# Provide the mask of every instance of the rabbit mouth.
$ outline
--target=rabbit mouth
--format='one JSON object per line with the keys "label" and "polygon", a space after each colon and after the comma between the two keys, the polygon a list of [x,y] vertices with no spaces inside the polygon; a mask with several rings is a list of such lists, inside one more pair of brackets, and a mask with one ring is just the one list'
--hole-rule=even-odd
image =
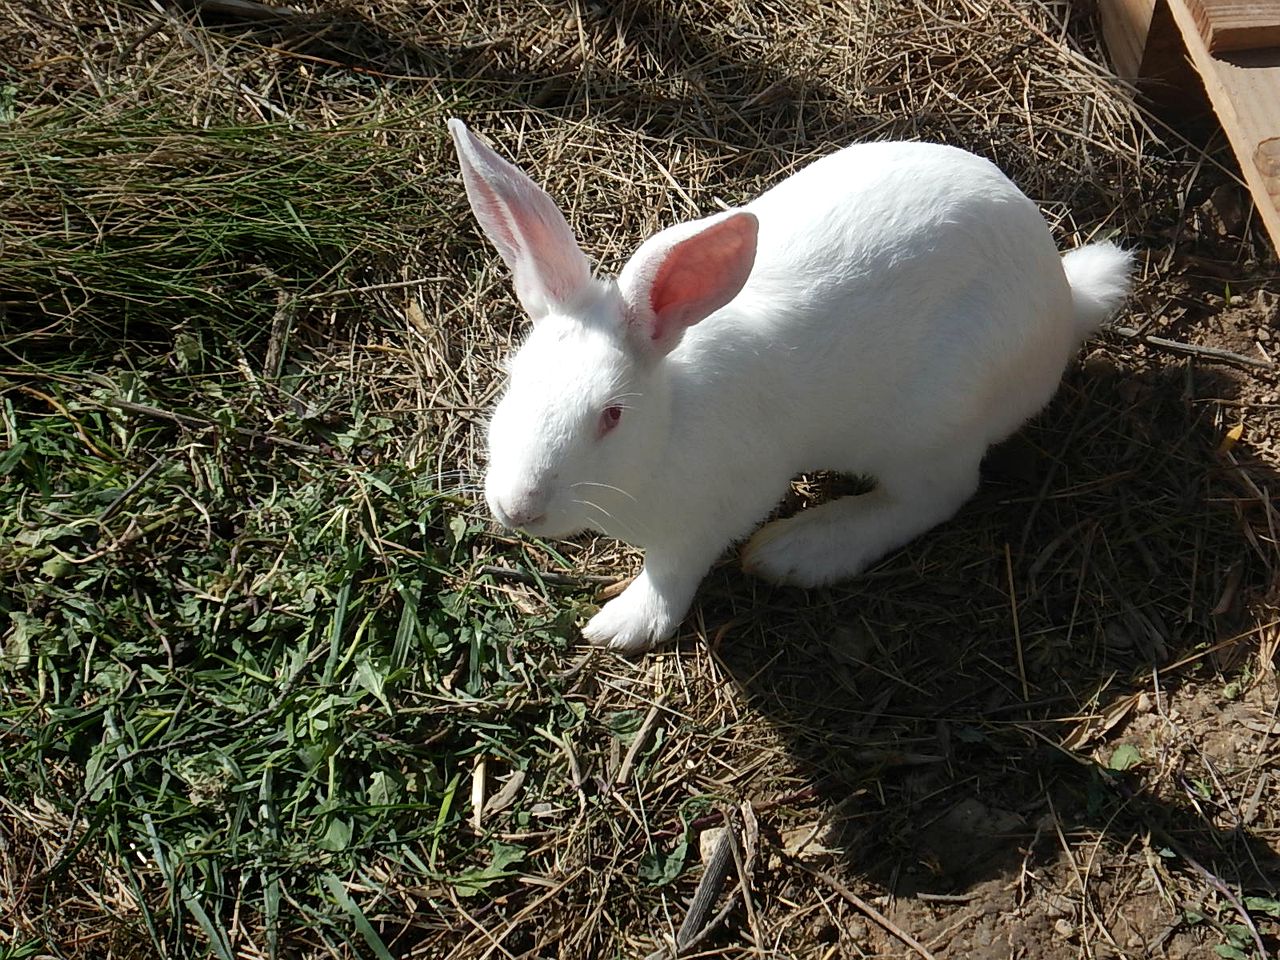
{"label": "rabbit mouth", "polygon": [[531,511],[509,511],[497,502],[490,502],[490,508],[496,520],[503,526],[509,529],[520,530],[528,532],[546,521],[547,515],[544,511],[535,514]]}
{"label": "rabbit mouth", "polygon": [[581,519],[547,513],[524,523],[518,528],[523,532],[540,538],[557,539],[562,539],[571,537],[585,529]]}
{"label": "rabbit mouth", "polygon": [[515,530],[541,538],[555,539],[571,537],[590,526],[589,518],[561,501],[563,496],[541,484],[530,488],[518,487],[510,492],[496,485],[486,491],[486,498],[491,514],[497,522],[507,529]]}
{"label": "rabbit mouth", "polygon": [[550,509],[535,514],[531,511],[524,513],[508,511],[500,503],[491,503],[490,508],[494,517],[503,527],[537,537],[555,539],[569,537],[583,529],[584,525],[580,519],[564,515]]}

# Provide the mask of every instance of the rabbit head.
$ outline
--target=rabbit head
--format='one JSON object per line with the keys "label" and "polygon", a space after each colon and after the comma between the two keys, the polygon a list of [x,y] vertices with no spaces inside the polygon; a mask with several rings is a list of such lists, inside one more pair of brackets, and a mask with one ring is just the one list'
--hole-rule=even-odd
{"label": "rabbit head", "polygon": [[733,300],[748,278],[755,258],[757,221],[750,212],[736,210],[666,229],[642,244],[617,278],[596,278],[555,202],[521,171],[494,153],[457,119],[449,121],[470,205],[481,227],[511,271],[517,297],[532,321],[532,329],[507,365],[510,381],[489,422],[486,497],[495,518],[507,526],[554,538],[590,528],[643,545],[645,481],[663,469],[663,457],[679,410],[674,409],[667,376],[671,356],[688,328]]}

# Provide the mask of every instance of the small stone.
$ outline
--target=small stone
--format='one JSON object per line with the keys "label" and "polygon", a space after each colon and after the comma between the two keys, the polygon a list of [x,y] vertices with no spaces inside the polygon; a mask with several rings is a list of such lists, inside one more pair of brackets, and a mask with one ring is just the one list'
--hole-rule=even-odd
{"label": "small stone", "polygon": [[1049,898],[1046,908],[1047,915],[1052,918],[1062,918],[1074,913],[1074,905],[1069,898],[1056,894]]}
{"label": "small stone", "polygon": [[1075,928],[1073,924],[1064,918],[1060,918],[1054,921],[1054,929],[1057,934],[1065,939],[1072,939],[1075,935]]}
{"label": "small stone", "polygon": [[699,846],[700,858],[704,866],[708,865],[711,861],[722,837],[725,833],[725,827],[708,827],[699,836]]}

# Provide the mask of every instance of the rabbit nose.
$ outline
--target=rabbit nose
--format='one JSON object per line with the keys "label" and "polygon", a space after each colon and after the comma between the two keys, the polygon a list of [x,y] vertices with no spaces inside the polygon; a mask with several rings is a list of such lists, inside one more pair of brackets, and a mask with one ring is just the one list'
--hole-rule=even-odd
{"label": "rabbit nose", "polygon": [[545,512],[540,511],[532,507],[526,507],[515,510],[511,510],[507,511],[507,516],[511,526],[518,527],[526,527],[536,523],[545,517]]}
{"label": "rabbit nose", "polygon": [[500,508],[500,519],[507,525],[513,527],[526,527],[545,518],[545,493],[540,487],[519,492],[513,497],[501,499],[498,504]]}

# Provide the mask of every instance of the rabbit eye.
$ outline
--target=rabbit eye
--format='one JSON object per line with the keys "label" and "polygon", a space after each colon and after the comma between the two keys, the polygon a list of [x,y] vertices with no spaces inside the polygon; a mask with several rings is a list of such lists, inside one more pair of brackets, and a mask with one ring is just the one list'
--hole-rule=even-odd
{"label": "rabbit eye", "polygon": [[622,409],[620,406],[612,405],[606,407],[601,414],[599,426],[599,435],[602,437],[616,427],[620,420],[622,415]]}

